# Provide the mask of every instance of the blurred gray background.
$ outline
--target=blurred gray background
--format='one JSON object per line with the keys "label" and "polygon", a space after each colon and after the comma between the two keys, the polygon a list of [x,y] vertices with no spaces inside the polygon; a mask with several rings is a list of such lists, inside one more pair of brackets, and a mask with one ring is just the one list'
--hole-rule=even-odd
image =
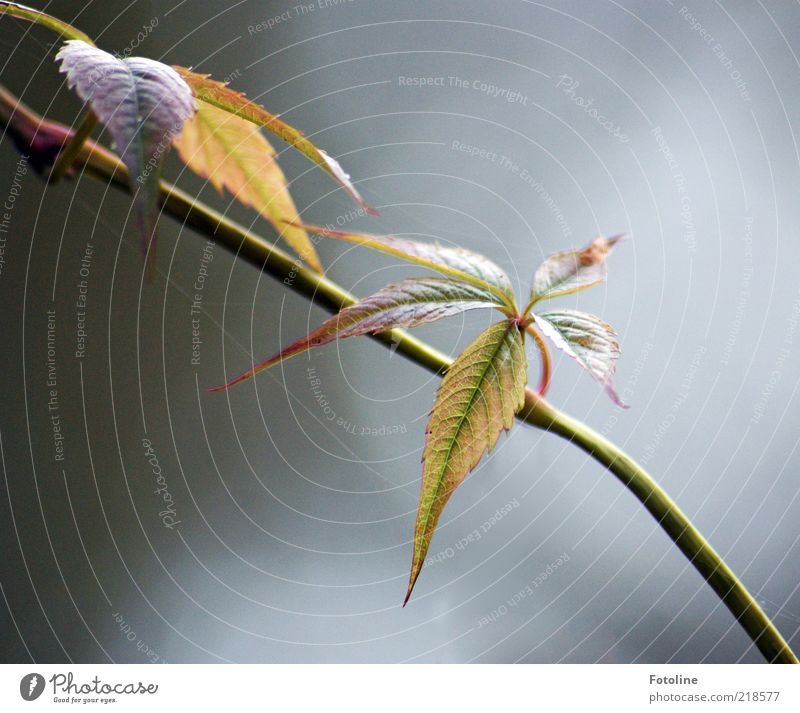
{"label": "blurred gray background", "polygon": [[[216,245],[202,292],[200,364],[192,364],[192,297],[207,238],[162,217],[157,279],[145,284],[127,196],[87,176],[45,189],[8,140],[1,141],[0,198],[14,195],[0,279],[2,306],[2,580],[2,657],[6,662],[757,662],[761,659],[735,621],[635,499],[609,474],[568,443],[527,427],[516,428],[452,496],[413,598],[403,610],[425,425],[437,382],[426,371],[363,338],[296,359],[225,394],[205,392],[320,323],[325,313]],[[796,647],[800,646],[798,424],[800,152],[794,130],[800,108],[800,9],[795,2],[599,2],[308,0],[314,8],[279,2],[29,1],[79,26],[107,50],[138,54],[226,77],[340,159],[380,218],[360,217],[345,195],[304,159],[275,142],[304,220],[449,242],[485,252],[510,272],[521,297],[544,256],[613,232],[630,236],[613,255],[608,284],[560,301],[598,314],[617,327],[624,348],[616,382],[631,410],[618,410],[572,362],[557,358],[551,399],[640,458],[722,553]],[[40,112],[71,124],[81,109],[56,72],[52,33],[3,17],[0,80]],[[331,277],[361,296],[413,270],[364,250],[324,242],[318,246]],[[269,237],[269,226],[183,170],[171,156],[164,175]],[[473,315],[420,329],[418,334],[451,354],[467,344],[487,318]],[[48,380],[48,309],[56,312],[52,332],[64,461],[55,460]],[[75,358],[79,283],[86,278],[86,356]],[[80,273],[88,243],[93,248],[88,277]],[[429,86],[409,86],[406,77],[434,78]],[[164,491],[176,515],[162,517]]]}

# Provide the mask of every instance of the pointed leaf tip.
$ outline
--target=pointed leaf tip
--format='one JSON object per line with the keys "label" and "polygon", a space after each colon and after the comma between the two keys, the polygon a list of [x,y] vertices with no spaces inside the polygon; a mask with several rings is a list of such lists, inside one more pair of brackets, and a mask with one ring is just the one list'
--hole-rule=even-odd
{"label": "pointed leaf tip", "polygon": [[624,409],[630,408],[618,396],[613,382],[613,378],[620,352],[619,344],[612,327],[594,315],[575,310],[564,309],[534,315],[535,323],[557,348],[576,360],[579,365],[586,369],[603,388],[615,404]]}
{"label": "pointed leaf tip", "polygon": [[420,573],[439,518],[450,496],[471,470],[477,465],[484,453],[493,449],[501,432],[511,427],[515,416],[524,403],[524,393],[527,380],[527,368],[523,337],[514,320],[506,320],[490,326],[470,344],[447,371],[440,386],[428,425],[420,497],[415,528],[412,563],[406,600],[410,597]]}
{"label": "pointed leaf tip", "polygon": [[624,236],[620,234],[607,238],[601,236],[582,249],[566,251],[548,257],[535,272],[531,292],[530,306],[541,300],[569,294],[588,288],[605,280],[607,275],[606,259],[616,245]]}
{"label": "pointed leaf tip", "polygon": [[185,122],[181,133],[173,142],[182,161],[197,174],[208,179],[219,192],[226,190],[244,205],[254,208],[273,225],[279,234],[304,261],[316,272],[323,273],[323,268],[313,244],[305,230],[298,226],[299,216],[294,202],[289,192],[283,172],[275,159],[275,151],[256,125],[202,101],[195,115]]}
{"label": "pointed leaf tip", "polygon": [[414,584],[412,582],[408,587],[407,592],[405,596],[402,604],[402,608],[405,608],[410,599]]}
{"label": "pointed leaf tip", "polygon": [[324,322],[319,328],[222,386],[214,387],[211,392],[226,389],[265,369],[303,352],[328,344],[338,339],[377,333],[397,328],[409,328],[433,322],[443,318],[479,308],[497,308],[499,305],[495,296],[487,290],[446,278],[429,277],[425,278],[410,278],[383,288],[376,293],[341,311]]}
{"label": "pointed leaf tip", "polygon": [[213,79],[207,74],[196,73],[184,67],[174,65],[173,67],[192,88],[197,98],[214,106],[270,131],[299,151],[335,179],[356,204],[369,215],[377,215],[377,211],[365,202],[340,164],[327,153],[319,149],[297,129],[283,121],[277,116],[249,98],[243,93],[232,89],[222,82]]}

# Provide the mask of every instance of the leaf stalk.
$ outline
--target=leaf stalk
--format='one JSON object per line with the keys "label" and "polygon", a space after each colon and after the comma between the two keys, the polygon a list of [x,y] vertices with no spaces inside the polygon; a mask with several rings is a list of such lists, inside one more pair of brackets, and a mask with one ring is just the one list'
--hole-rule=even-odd
{"label": "leaf stalk", "polygon": [[549,389],[552,371],[552,365],[549,347],[537,330],[532,324],[528,324],[525,328],[526,332],[533,338],[539,352],[540,358],[540,381],[537,390],[538,395],[544,397]]}
{"label": "leaf stalk", "polygon": [[77,130],[72,133],[68,141],[62,148],[57,156],[50,173],[49,180],[54,183],[64,177],[68,172],[85,142],[90,136],[97,124],[97,119],[94,113],[91,109],[87,108],[82,118]]}

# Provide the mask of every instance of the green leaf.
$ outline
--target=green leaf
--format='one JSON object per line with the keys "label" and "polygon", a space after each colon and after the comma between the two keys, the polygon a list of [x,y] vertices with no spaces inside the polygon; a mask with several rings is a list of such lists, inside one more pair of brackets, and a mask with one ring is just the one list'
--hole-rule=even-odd
{"label": "green leaf", "polygon": [[129,180],[134,199],[135,219],[143,251],[148,257],[148,271],[152,272],[155,256],[155,228],[158,216],[158,187],[161,164],[174,136],[179,134],[184,122],[196,109],[190,88],[171,67],[153,60],[136,57],[121,59],[79,40],[68,40],[55,57],[61,64],[60,71],[66,74],[68,84],[90,107],[109,132],[129,173]]}
{"label": "green leaf", "polygon": [[302,225],[308,232],[368,247],[426,267],[448,276],[464,281],[492,292],[508,309],[510,314],[514,314],[516,310],[513,288],[507,274],[494,263],[482,255],[463,248],[456,248],[420,242],[392,236],[379,236],[367,234],[338,231],[314,225]]}
{"label": "green leaf", "polygon": [[428,436],[423,458],[424,462],[420,498],[416,522],[410,578],[404,605],[408,601],[421,569],[439,518],[451,494],[480,460],[484,452],[493,448],[501,432],[512,427],[515,415],[523,405],[527,373],[523,336],[514,320],[506,320],[493,325],[483,332],[469,345],[448,370],[440,386],[427,429]]}
{"label": "green leaf", "polygon": [[92,46],[94,45],[93,41],[85,34],[67,23],[60,20],[48,14],[15,2],[9,2],[5,0],[0,0],[0,16],[5,14],[32,22],[43,26],[57,33],[66,39],[80,40]]}
{"label": "green leaf", "polygon": [[222,386],[209,389],[215,391],[225,389],[248,378],[256,373],[298,354],[343,338],[377,333],[400,327],[406,328],[428,323],[473,309],[498,307],[502,306],[492,293],[479,287],[445,278],[412,278],[385,287],[376,293],[341,311],[327,320],[316,330]]}
{"label": "green leaf", "polygon": [[539,266],[534,275],[529,308],[538,301],[577,292],[597,284],[605,280],[607,276],[607,268],[605,260],[622,236],[618,235],[610,238],[600,237],[583,249],[567,251],[549,257]]}
{"label": "green leaf", "polygon": [[319,149],[297,129],[286,123],[260,105],[250,100],[242,93],[229,88],[226,84],[210,78],[210,75],[196,73],[187,68],[174,65],[174,68],[192,88],[197,98],[227,112],[231,113],[270,131],[305,155],[310,160],[318,165],[340,184],[357,205],[370,214],[377,215],[375,209],[366,204],[339,163],[325,152]]}
{"label": "green leaf", "polygon": [[261,133],[257,126],[210,104],[201,103],[196,114],[185,122],[181,134],[173,142],[183,162],[196,173],[209,180],[220,193],[225,189],[231,193],[243,204],[254,208],[273,225],[284,240],[316,271],[322,273],[323,269],[315,249],[305,230],[294,225],[299,219],[296,207],[287,187],[285,177],[275,158],[275,151]]}
{"label": "green leaf", "polygon": [[535,323],[556,347],[574,359],[600,383],[615,403],[624,409],[629,407],[619,399],[613,384],[613,378],[620,350],[616,335],[612,327],[594,315],[575,310],[564,309],[534,315]]}

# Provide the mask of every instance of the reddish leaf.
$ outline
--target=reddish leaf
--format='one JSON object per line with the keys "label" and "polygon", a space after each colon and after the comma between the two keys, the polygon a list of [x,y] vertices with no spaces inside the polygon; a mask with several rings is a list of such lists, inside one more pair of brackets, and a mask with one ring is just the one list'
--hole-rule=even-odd
{"label": "reddish leaf", "polygon": [[316,330],[222,386],[209,389],[213,391],[225,389],[259,372],[292,356],[343,338],[376,333],[402,327],[413,327],[477,308],[501,307],[494,294],[482,288],[445,278],[412,278],[386,287],[356,304],[346,308],[327,320]]}
{"label": "reddish leaf", "polygon": [[579,311],[566,309],[534,315],[536,324],[555,346],[574,359],[600,383],[615,403],[624,409],[629,407],[619,399],[613,384],[613,377],[620,351],[614,330],[607,324],[593,315]]}
{"label": "reddish leaf", "polygon": [[535,272],[532,285],[530,306],[541,300],[568,294],[582,290],[604,281],[608,275],[605,260],[622,236],[618,235],[611,238],[599,237],[583,249],[564,252],[548,257]]}
{"label": "reddish leaf", "polygon": [[344,232],[313,225],[302,225],[306,230],[320,235],[368,247],[432,269],[450,277],[460,279],[492,292],[513,314],[516,310],[512,285],[506,273],[494,263],[482,255],[465,249],[420,242],[392,236],[378,236],[369,234]]}

